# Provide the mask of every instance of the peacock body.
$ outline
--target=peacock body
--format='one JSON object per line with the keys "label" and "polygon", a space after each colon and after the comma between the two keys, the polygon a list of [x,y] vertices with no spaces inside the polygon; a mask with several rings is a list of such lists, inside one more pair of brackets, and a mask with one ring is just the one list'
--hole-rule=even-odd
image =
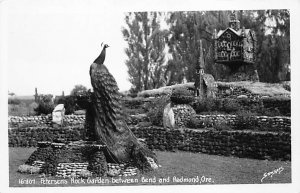
{"label": "peacock body", "polygon": [[105,144],[110,152],[113,154],[113,158],[118,162],[127,162],[131,160],[134,160],[136,155],[142,155],[142,157],[145,157],[144,162],[146,159],[146,157],[151,157],[155,159],[154,153],[147,148],[146,145],[138,141],[138,140],[131,131],[128,127],[125,120],[125,116],[121,102],[121,96],[119,92],[119,89],[115,80],[104,64],[106,46],[105,45],[100,55],[90,67],[90,73],[91,83],[94,91],[93,104],[93,121],[95,138]]}

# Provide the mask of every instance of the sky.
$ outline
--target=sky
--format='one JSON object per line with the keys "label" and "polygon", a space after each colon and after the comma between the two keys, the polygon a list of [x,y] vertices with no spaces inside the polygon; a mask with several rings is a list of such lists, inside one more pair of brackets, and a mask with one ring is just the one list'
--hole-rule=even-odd
{"label": "sky", "polygon": [[8,1],[6,5],[6,13],[7,17],[6,30],[6,38],[8,81],[8,90],[18,95],[33,95],[36,87],[38,89],[38,93],[60,95],[64,90],[65,94],[69,94],[76,84],[81,84],[91,89],[89,70],[90,65],[102,50],[101,43],[104,42],[110,46],[107,51],[105,64],[113,75],[118,83],[120,90],[128,90],[131,85],[128,80],[127,68],[125,64],[126,57],[124,50],[126,43],[123,39],[121,29],[124,24],[124,16],[125,12],[106,8],[112,5],[91,1],[74,1],[74,4],[70,1],[37,1],[33,0],[25,1]]}
{"label": "sky", "polygon": [[[147,0],[142,1],[128,0],[56,0],[0,0],[0,23],[1,27],[0,32],[2,35],[0,36],[2,49],[2,63],[6,63],[6,68],[7,90],[18,95],[33,95],[36,87],[39,94],[49,94],[60,95],[63,90],[66,95],[78,84],[91,88],[89,73],[89,69],[90,65],[101,52],[101,42],[105,42],[110,46],[107,51],[105,63],[111,73],[115,78],[121,91],[129,90],[131,85],[128,79],[127,68],[125,64],[126,56],[124,52],[126,45],[121,32],[122,26],[125,26],[124,17],[126,12],[131,11],[153,11],[194,10],[208,10],[249,9],[272,8],[266,1],[256,1],[256,5],[244,5],[244,7],[237,3],[231,3],[231,7],[225,6],[230,1],[216,1],[220,3],[215,3],[211,0],[208,5],[200,2],[190,0],[186,0],[184,4],[178,0],[169,1]],[[278,8],[282,9],[284,4],[276,4]],[[258,2],[262,2],[261,6]]]}

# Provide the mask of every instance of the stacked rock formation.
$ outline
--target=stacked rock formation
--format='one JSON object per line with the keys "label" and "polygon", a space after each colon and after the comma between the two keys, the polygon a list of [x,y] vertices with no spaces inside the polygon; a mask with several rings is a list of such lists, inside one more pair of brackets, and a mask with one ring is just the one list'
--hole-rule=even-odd
{"label": "stacked rock formation", "polygon": [[193,117],[196,113],[194,109],[189,105],[185,104],[179,104],[181,105],[177,105],[173,107],[172,107],[174,114],[175,120],[175,124],[179,127],[186,127],[188,123],[189,122],[191,117]]}
{"label": "stacked rock formation", "polygon": [[82,163],[58,163],[56,175],[58,177],[80,177],[80,173],[83,171],[87,170],[88,164],[89,163],[86,162]]}

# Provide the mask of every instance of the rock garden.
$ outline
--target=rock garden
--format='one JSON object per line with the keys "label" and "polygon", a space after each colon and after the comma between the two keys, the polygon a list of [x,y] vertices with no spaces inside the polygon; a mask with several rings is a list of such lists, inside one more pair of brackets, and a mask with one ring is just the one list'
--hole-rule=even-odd
{"label": "rock garden", "polygon": [[[179,152],[183,151],[216,155],[263,160],[291,161],[291,131],[290,108],[290,98],[281,96],[269,96],[251,95],[249,90],[247,97],[238,97],[245,94],[245,89],[240,88],[230,89],[235,91],[233,96],[229,97],[227,93],[220,89],[218,97],[201,99],[193,97],[191,92],[183,85],[172,92],[176,94],[144,97],[123,97],[122,101],[128,116],[127,123],[134,134],[153,151]],[[62,178],[85,178],[92,177],[136,176],[139,172],[138,168],[129,164],[118,164],[105,159],[105,147],[85,142],[87,132],[84,115],[64,115],[62,127],[54,127],[51,115],[47,116],[9,117],[9,147],[36,147],[37,149],[19,169],[20,172],[39,173],[50,175]],[[168,104],[170,108],[168,114],[164,111]],[[236,90],[241,90],[240,95],[236,95]],[[226,99],[223,94],[226,93]]]}

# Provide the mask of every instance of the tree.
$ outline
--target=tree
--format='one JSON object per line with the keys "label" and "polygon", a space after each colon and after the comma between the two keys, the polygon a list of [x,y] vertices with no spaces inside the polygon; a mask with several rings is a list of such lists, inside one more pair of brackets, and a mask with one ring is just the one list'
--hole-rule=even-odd
{"label": "tree", "polygon": [[75,85],[75,86],[72,90],[70,94],[72,96],[76,96],[85,92],[87,92],[87,88],[85,86],[81,85]]}
{"label": "tree", "polygon": [[168,45],[170,49],[169,51],[172,56],[172,59],[168,61],[167,71],[171,71],[171,82],[175,82],[180,83],[185,79],[190,82],[195,80],[195,68],[199,59],[200,53],[199,51],[200,39],[202,39],[204,51],[205,51],[205,60],[207,65],[205,67],[206,72],[212,74],[216,77],[217,76],[222,76],[217,72],[223,72],[225,67],[213,65],[213,59],[212,34],[214,29],[218,29],[217,30],[226,28],[228,21],[228,16],[224,16],[228,13],[225,11],[202,11],[200,12],[172,12],[168,14],[169,16],[167,22],[170,27],[170,35],[168,39]]}
{"label": "tree", "polygon": [[[199,39],[203,39],[203,47],[205,51],[205,63],[206,61],[205,71],[213,75],[217,79],[223,79],[226,75],[228,70],[224,65],[214,64],[213,57],[213,51],[209,35],[216,29],[217,31],[226,29],[228,26],[228,21],[229,11],[203,11],[199,12],[172,12],[168,14],[168,23],[170,27],[170,34],[168,41],[169,51],[173,58],[168,61],[167,71],[171,71],[171,82],[176,82],[181,83],[185,77],[189,81],[194,81],[194,71],[199,55]],[[238,14],[241,26],[255,31],[257,39],[257,56],[256,67],[260,76],[260,80],[266,82],[277,82],[286,77],[290,79],[284,74],[288,74],[288,70],[290,61],[290,14],[288,10],[260,10],[256,11],[239,11]]]}
{"label": "tree", "polygon": [[127,26],[122,29],[123,36],[128,45],[128,46],[125,50],[125,52],[128,57],[126,64],[128,68],[129,80],[133,85],[133,90],[138,91],[156,88],[160,87],[163,83],[161,77],[165,70],[164,61],[165,63],[165,55],[164,51],[165,47],[165,37],[168,33],[165,31],[160,29],[160,25],[159,18],[161,17],[161,13],[153,12],[135,12],[133,13],[128,13],[125,17],[125,21]]}
{"label": "tree", "polygon": [[11,92],[8,91],[8,95],[12,97],[15,96],[15,93]]}
{"label": "tree", "polygon": [[76,102],[76,96],[74,95],[70,95],[66,96],[61,96],[57,98],[56,97],[55,104],[64,104],[65,112],[66,115],[73,114],[76,110],[80,109]]}
{"label": "tree", "polygon": [[[131,82],[134,86],[133,90],[139,91],[145,89],[157,88],[162,85],[163,79],[168,79],[168,84],[181,83],[185,80],[191,82],[195,81],[195,70],[199,57],[199,41],[201,38],[204,51],[205,72],[213,75],[216,80],[225,79],[230,70],[224,65],[214,63],[212,37],[212,32],[226,29],[228,26],[230,11],[201,11],[199,12],[139,13],[131,13],[126,16],[125,20],[128,26],[128,28],[122,30],[124,38],[128,43],[128,47],[125,51],[129,59],[126,62]],[[290,14],[288,10],[244,10],[237,13],[242,27],[255,31],[257,40],[255,69],[257,69],[260,77],[260,81],[267,82],[278,82],[282,80],[289,80],[290,54]],[[164,58],[164,44],[167,44],[169,54],[171,57],[165,62],[156,63],[150,61],[150,56],[151,48],[151,38],[155,31],[150,24],[154,17],[156,19],[154,23],[159,24],[158,18],[165,18],[168,26],[168,30],[158,30],[157,33],[160,40],[158,45],[162,48],[156,53],[162,53],[160,58]]]}
{"label": "tree", "polygon": [[284,72],[287,74],[290,61],[290,15],[289,10],[265,10],[258,13],[264,22],[263,27],[265,33],[261,35],[263,40],[260,45],[260,52],[258,56],[258,68],[261,75],[261,80],[267,82],[277,82],[288,79],[290,78],[282,75]]}
{"label": "tree", "polygon": [[289,79],[286,75],[288,74],[288,70],[290,62],[290,14],[288,10],[260,10],[256,11],[240,11],[240,19],[242,24],[247,28],[254,30],[256,34],[257,42],[257,56],[256,67],[260,76],[260,81],[267,82],[280,82],[278,81]]}
{"label": "tree", "polygon": [[81,105],[76,104],[78,103],[77,98],[81,96],[86,95],[86,94],[88,91],[86,87],[82,85],[75,85],[75,87],[71,90],[70,95],[64,96],[64,92],[62,96],[60,96],[56,97],[54,101],[55,104],[64,104],[65,112],[65,114],[72,114],[77,110],[79,110],[83,108],[79,106]]}
{"label": "tree", "polygon": [[54,109],[54,103],[52,99],[53,99],[53,95],[49,94],[45,95],[39,95],[38,98],[38,102],[37,100],[38,106],[38,107],[33,110],[37,113],[37,115],[43,114],[47,114],[45,115],[52,113],[52,112]]}

